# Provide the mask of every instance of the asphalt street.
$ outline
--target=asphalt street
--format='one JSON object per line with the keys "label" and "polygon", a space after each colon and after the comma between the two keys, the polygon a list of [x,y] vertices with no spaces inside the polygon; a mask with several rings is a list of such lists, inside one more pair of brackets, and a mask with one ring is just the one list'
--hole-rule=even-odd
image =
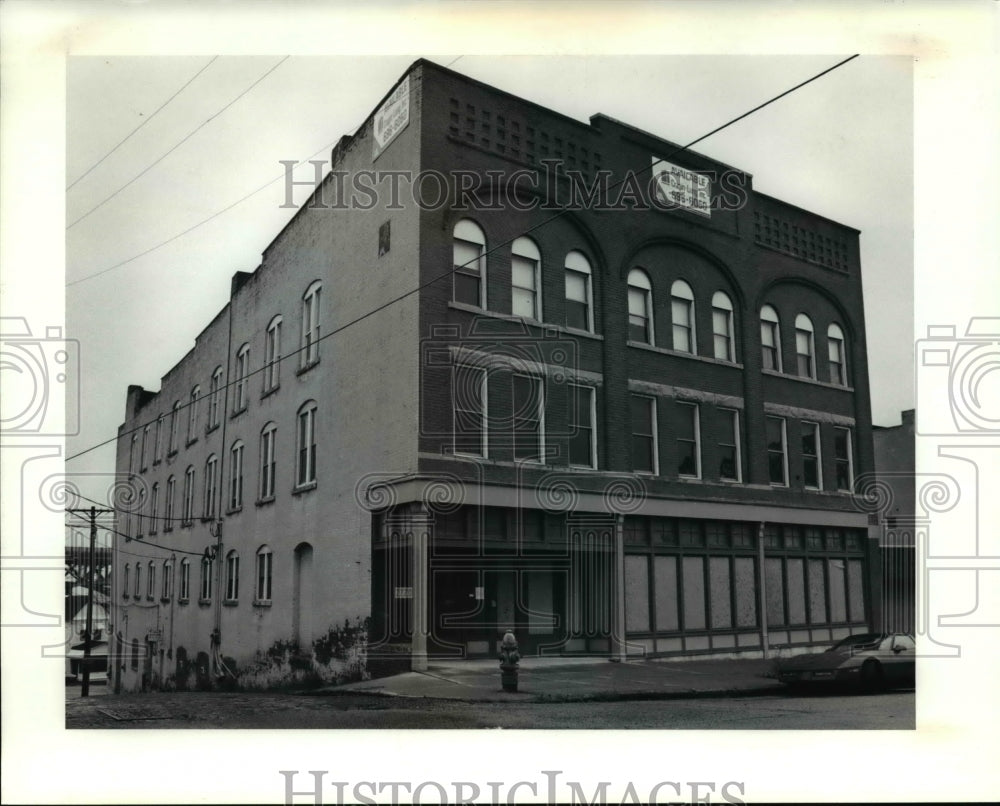
{"label": "asphalt street", "polygon": [[206,728],[279,729],[653,729],[754,729],[794,730],[915,729],[915,697],[913,691],[893,691],[870,695],[828,693],[680,700],[623,700],[611,702],[542,703],[490,703],[356,694],[314,695],[271,693],[165,693],[106,697],[102,686],[94,686],[90,699],[80,699],[78,689],[68,689],[66,727],[112,729],[202,729]]}

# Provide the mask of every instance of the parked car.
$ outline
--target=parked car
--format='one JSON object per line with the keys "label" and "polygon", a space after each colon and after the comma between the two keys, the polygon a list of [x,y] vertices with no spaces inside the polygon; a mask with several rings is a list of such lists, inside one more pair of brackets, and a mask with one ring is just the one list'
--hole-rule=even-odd
{"label": "parked car", "polygon": [[780,681],[791,686],[804,686],[816,684],[845,684],[858,686],[867,690],[874,690],[893,685],[913,685],[915,681],[915,643],[912,635],[901,633],[867,633],[853,635],[838,642],[824,652],[798,655],[778,661],[777,676]]}

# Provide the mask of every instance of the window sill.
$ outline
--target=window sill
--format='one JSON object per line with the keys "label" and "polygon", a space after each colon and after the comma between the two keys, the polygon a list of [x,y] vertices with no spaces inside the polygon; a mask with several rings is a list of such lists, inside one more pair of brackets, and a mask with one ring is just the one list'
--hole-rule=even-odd
{"label": "window sill", "polygon": [[844,385],[821,381],[814,379],[767,369],[762,369],[761,374],[817,386],[828,389],[838,390],[852,393],[855,391],[854,387]]}
{"label": "window sill", "polygon": [[311,361],[304,364],[296,371],[296,375],[300,376],[306,373],[313,368],[319,364],[320,360],[318,357]]}
{"label": "window sill", "polygon": [[256,607],[267,608],[272,606],[272,600],[268,599],[253,599],[253,606]]}
{"label": "window sill", "polygon": [[222,604],[226,607],[236,607],[239,603],[239,599],[225,599]]}
{"label": "window sill", "polygon": [[713,357],[703,356],[694,353],[686,352],[635,341],[629,340],[626,346],[672,356],[700,361],[716,365],[730,367],[737,369],[743,369],[743,364],[737,362],[719,359]]}
{"label": "window sill", "polygon": [[262,507],[270,505],[276,501],[275,496],[272,495],[259,499],[255,502],[255,507]]}
{"label": "window sill", "polygon": [[231,507],[227,509],[226,514],[230,516],[238,514],[242,511],[243,507],[240,505],[235,507]]}
{"label": "window sill", "polygon": [[146,600],[151,602],[154,601],[154,597],[153,596],[147,595],[146,598]]}
{"label": "window sill", "polygon": [[171,526],[164,526],[163,531],[164,533],[168,533],[173,531],[173,527]]}
{"label": "window sill", "polygon": [[297,486],[293,488],[292,493],[294,495],[300,495],[311,491],[317,488],[317,481],[311,481]]}
{"label": "window sill", "polygon": [[238,409],[234,409],[230,416],[230,419],[234,419],[248,410],[248,405],[244,405]]}
{"label": "window sill", "polygon": [[158,458],[152,462],[153,467],[160,465],[162,460]]}
{"label": "window sill", "polygon": [[128,601],[130,597],[130,596],[126,593],[121,595],[123,596],[121,597],[124,601]]}
{"label": "window sill", "polygon": [[264,390],[259,398],[262,400],[276,393],[280,388],[280,384],[277,384],[272,387]]}
{"label": "window sill", "polygon": [[181,526],[183,528],[191,528],[193,525],[193,519],[189,519],[187,520],[182,521]]}
{"label": "window sill", "polygon": [[178,451],[176,448],[172,448],[174,449],[169,450],[166,456],[167,460],[171,459],[177,455]]}
{"label": "window sill", "polygon": [[216,430],[220,427],[220,423],[215,423],[208,426],[205,432],[206,436],[210,434]]}
{"label": "window sill", "polygon": [[160,602],[164,604],[169,604],[171,600],[170,599],[169,597],[160,597]]}
{"label": "window sill", "polygon": [[205,607],[210,606],[212,601],[211,598],[199,598],[198,601],[199,606]]}
{"label": "window sill", "polygon": [[181,605],[187,605],[191,602],[189,598],[179,598],[178,600],[178,604]]}
{"label": "window sill", "polygon": [[604,341],[604,336],[590,331],[557,324],[536,319],[498,312],[459,302],[449,301],[448,308],[506,321],[520,322],[529,326],[547,330],[552,330],[570,335],[593,339],[600,341]]}
{"label": "window sill", "polygon": [[197,437],[193,437],[186,440],[185,447],[188,448],[197,443],[198,439]]}

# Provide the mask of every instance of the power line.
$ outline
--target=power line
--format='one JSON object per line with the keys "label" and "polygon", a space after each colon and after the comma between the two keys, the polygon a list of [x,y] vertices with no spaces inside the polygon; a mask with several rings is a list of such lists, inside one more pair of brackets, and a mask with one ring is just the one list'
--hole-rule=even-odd
{"label": "power line", "polygon": [[[564,206],[562,210],[523,231],[519,235],[497,244],[480,255],[445,271],[351,320],[317,339],[315,344],[336,335],[453,274],[457,269],[462,268],[510,245],[516,240],[549,224],[571,211],[570,207]],[[854,54],[804,81],[764,102],[685,145],[678,147],[659,160],[661,162],[672,157],[741,120],[857,58],[861,54]],[[160,416],[67,457],[67,462],[143,429],[157,422]],[[266,370],[271,364],[264,365],[233,381],[228,381],[218,387],[218,391],[244,382],[254,375]],[[179,406],[175,411],[179,412],[215,393],[211,391]],[[274,363],[278,363],[310,349],[312,345],[304,345],[289,354],[276,359]],[[609,190],[618,187],[628,181],[628,176],[608,186]],[[653,169],[654,165],[650,165],[634,173],[635,177]]]}
{"label": "power line", "polygon": [[212,115],[161,156],[135,176],[115,191],[70,224],[65,228],[68,230],[87,217],[144,175],[198,132],[242,98],[286,61],[291,56],[285,56],[236,97],[217,112]]}
{"label": "power line", "polygon": [[190,79],[178,90],[172,95],[151,114],[147,117],[134,129],[120,141],[109,151],[75,180],[65,188],[68,191],[96,168],[136,133],[147,124],[164,108],[185,89],[192,83],[215,61],[220,57],[215,56],[206,64]]}

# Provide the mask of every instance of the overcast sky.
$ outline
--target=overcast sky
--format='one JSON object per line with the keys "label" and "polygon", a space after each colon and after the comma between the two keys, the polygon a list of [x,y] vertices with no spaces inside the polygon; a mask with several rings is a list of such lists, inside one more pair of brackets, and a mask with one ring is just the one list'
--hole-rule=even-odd
{"label": "overcast sky", "polygon": [[[226,302],[232,273],[256,268],[263,250],[294,212],[283,208],[282,160],[328,159],[330,146],[344,133],[353,133],[414,58],[406,57],[75,57],[67,62],[67,327],[82,346],[81,433],[67,445],[70,455],[112,437],[124,417],[125,389],[131,383],[158,390],[161,378],[193,345],[195,337]],[[874,422],[888,425],[898,422],[900,410],[912,407],[912,61],[909,57],[862,56],[695,146],[698,151],[754,174],[754,188],[860,230]],[[843,56],[775,57],[481,57],[442,54],[432,58],[460,72],[583,121],[600,112],[683,145],[838,62]],[[113,443],[71,462],[73,472],[112,470]],[[126,136],[150,117],[150,121],[92,170]],[[313,169],[305,165],[296,178],[309,180]]]}

